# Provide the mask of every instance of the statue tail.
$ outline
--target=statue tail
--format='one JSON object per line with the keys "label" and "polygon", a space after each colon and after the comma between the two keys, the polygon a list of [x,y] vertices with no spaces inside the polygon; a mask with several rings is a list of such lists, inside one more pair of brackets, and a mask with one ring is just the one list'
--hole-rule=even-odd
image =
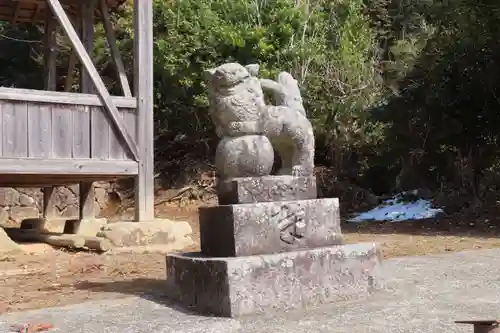
{"label": "statue tail", "polygon": [[305,108],[304,108],[300,90],[297,80],[295,80],[291,74],[287,72],[281,72],[278,76],[277,81],[283,88],[284,95],[284,99],[282,105],[284,105],[294,109],[300,112],[305,116],[306,114]]}

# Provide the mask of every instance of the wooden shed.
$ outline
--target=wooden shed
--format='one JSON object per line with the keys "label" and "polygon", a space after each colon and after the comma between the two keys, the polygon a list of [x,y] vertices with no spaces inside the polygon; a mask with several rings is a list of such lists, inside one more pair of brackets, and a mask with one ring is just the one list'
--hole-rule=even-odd
{"label": "wooden shed", "polygon": [[[29,22],[43,25],[45,30],[45,91],[0,87],[0,187],[44,187],[44,215],[50,214],[50,204],[54,186],[80,183],[80,219],[93,217],[94,197],[93,182],[129,177],[135,177],[136,207],[136,221],[154,220],[153,173],[153,72],[152,0],[134,0],[134,88],[130,88],[117,45],[109,12],[121,5],[124,0],[0,0],[0,19],[14,23]],[[97,20],[102,20],[124,96],[111,96],[92,61],[94,25]],[[70,66],[81,66],[80,93],[56,90],[56,30],[63,32],[72,44],[74,55],[70,60]]]}

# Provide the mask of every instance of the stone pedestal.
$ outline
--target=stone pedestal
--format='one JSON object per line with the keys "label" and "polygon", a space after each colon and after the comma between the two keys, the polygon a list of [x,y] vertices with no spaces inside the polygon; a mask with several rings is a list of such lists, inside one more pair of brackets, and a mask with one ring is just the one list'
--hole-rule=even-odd
{"label": "stone pedestal", "polygon": [[342,244],[338,199],[315,199],[313,200],[303,200],[230,205],[225,205],[216,207],[200,208],[200,236],[201,246],[205,255],[219,257],[242,256],[276,253],[294,250]]}
{"label": "stone pedestal", "polygon": [[239,178],[220,184],[217,190],[221,201],[229,204],[200,209],[200,225],[201,253],[174,254],[167,256],[167,287],[169,296],[182,305],[200,313],[231,317],[281,310],[311,307],[324,303],[344,300],[369,294],[377,286],[376,271],[381,259],[380,252],[375,244],[342,245],[338,199],[316,199],[316,183],[314,177],[268,176],[253,178]]}

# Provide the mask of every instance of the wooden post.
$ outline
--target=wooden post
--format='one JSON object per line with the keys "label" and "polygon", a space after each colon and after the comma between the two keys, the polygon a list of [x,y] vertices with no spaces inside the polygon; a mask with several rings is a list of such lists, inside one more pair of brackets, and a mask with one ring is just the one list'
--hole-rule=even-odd
{"label": "wooden post", "polygon": [[[80,5],[80,21],[77,25],[80,29],[80,34],[83,46],[91,59],[93,58],[94,48],[94,15],[96,0],[90,0],[88,1],[82,1]],[[79,220],[88,219],[93,219],[95,216],[95,208],[94,204],[95,196],[93,182],[79,182]],[[88,72],[83,64],[80,64],[80,90],[82,93],[93,94],[95,90],[91,79]],[[79,226],[73,226],[76,231]]]}
{"label": "wooden post", "polygon": [[83,182],[79,184],[79,191],[80,209],[79,214],[80,220],[87,219],[93,219],[95,216],[95,190],[92,182]]}
{"label": "wooden post", "polygon": [[[80,8],[80,22],[79,26],[81,31],[81,40],[84,47],[88,54],[91,59],[93,58],[94,50],[94,20],[95,0],[90,0],[86,1],[81,1]],[[93,94],[95,90],[91,79],[88,72],[82,63],[80,66],[80,88],[82,93],[86,93]]]}
{"label": "wooden post", "polygon": [[137,98],[137,127],[139,160],[138,167],[138,175],[135,180],[135,221],[146,221],[154,219],[154,133],[153,110],[153,15],[152,0],[134,0],[134,91]]}
{"label": "wooden post", "polygon": [[[57,51],[57,28],[56,21],[50,11],[46,11],[44,34],[44,89],[46,90],[55,91],[57,87],[56,85],[57,75],[56,71]],[[42,189],[43,195],[43,210],[42,212],[43,218],[52,218],[57,215],[57,210],[55,206],[55,193],[56,187],[45,187]]]}
{"label": "wooden post", "polygon": [[57,49],[57,39],[56,41],[57,34],[56,23],[57,23],[53,17],[51,11],[46,12],[44,35],[45,50],[44,55],[44,89],[54,91],[56,90],[56,83],[57,75],[56,71]]}
{"label": "wooden post", "polygon": [[114,63],[118,73],[118,76],[124,96],[128,97],[132,97],[132,95],[123,62],[118,48],[114,31],[109,15],[109,12],[106,0],[100,0],[100,10],[102,15],[104,28],[106,33],[108,43]]}
{"label": "wooden post", "polygon": [[[68,70],[65,82],[64,91],[67,92],[71,92],[73,86],[75,74],[75,71],[78,60],[77,55],[74,49],[75,48],[72,48],[69,60],[68,66]],[[72,22],[75,29],[75,30],[80,32],[81,34],[81,19],[79,20],[77,19]],[[80,70],[80,71],[83,70],[83,66]]]}
{"label": "wooden post", "polygon": [[70,55],[68,67],[68,72],[66,77],[64,91],[67,92],[71,92],[73,86],[74,78],[74,72],[76,68],[77,60],[77,56],[76,54],[73,50]]}
{"label": "wooden post", "polygon": [[43,219],[52,218],[57,215],[56,212],[57,212],[55,202],[55,193],[56,187],[51,186],[53,187],[44,187],[43,190]]}

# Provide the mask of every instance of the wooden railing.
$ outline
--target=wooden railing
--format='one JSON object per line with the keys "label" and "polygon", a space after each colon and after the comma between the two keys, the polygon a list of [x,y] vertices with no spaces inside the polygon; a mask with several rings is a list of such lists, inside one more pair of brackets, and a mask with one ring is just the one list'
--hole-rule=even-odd
{"label": "wooden railing", "polygon": [[[131,158],[122,144],[111,123],[104,112],[102,104],[98,97],[93,95],[4,88],[0,88],[0,113],[2,125],[0,139],[1,147],[0,158],[17,158],[78,159],[123,160],[130,160]],[[124,123],[132,137],[136,138],[136,98],[114,97],[113,102],[119,110]]]}

